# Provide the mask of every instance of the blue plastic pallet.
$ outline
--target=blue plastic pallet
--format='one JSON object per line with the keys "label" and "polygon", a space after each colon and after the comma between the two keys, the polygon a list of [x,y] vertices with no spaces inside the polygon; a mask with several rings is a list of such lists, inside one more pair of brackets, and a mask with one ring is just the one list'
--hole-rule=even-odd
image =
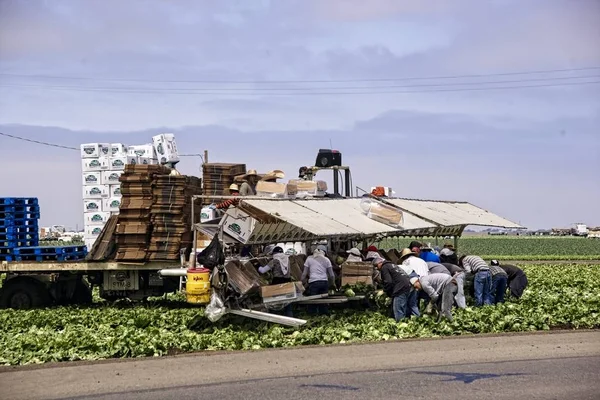
{"label": "blue plastic pallet", "polygon": [[34,246],[30,247],[22,247],[14,249],[14,255],[64,255],[81,254],[85,255],[86,250],[86,246]]}
{"label": "blue plastic pallet", "polygon": [[38,234],[39,230],[38,226],[16,226],[12,225],[14,226],[0,226],[0,235],[3,234]]}
{"label": "blue plastic pallet", "polygon": [[0,211],[0,220],[24,220],[39,219],[40,217],[40,213],[38,212],[33,212],[29,213],[29,212],[7,213]]}
{"label": "blue plastic pallet", "polygon": [[0,198],[0,205],[32,205],[30,206],[38,205],[38,199],[36,198],[25,198],[7,197],[5,198]]}
{"label": "blue plastic pallet", "polygon": [[23,247],[31,247],[40,245],[38,240],[28,240],[8,241],[4,241],[0,240],[0,248],[11,249],[13,249]]}
{"label": "blue plastic pallet", "polygon": [[85,259],[85,255],[22,255],[4,255],[0,254],[0,261],[7,261],[11,262],[18,261],[29,261],[33,262],[54,261],[77,261]]}
{"label": "blue plastic pallet", "polygon": [[25,219],[0,219],[0,227],[6,227],[4,228],[13,227],[38,227],[38,223],[39,223],[37,218],[29,218]]}
{"label": "blue plastic pallet", "polygon": [[0,255],[12,255],[13,253],[13,249],[11,248],[6,248],[0,247]]}
{"label": "blue plastic pallet", "polygon": [[33,232],[27,233],[18,233],[20,232],[14,233],[10,232],[0,233],[0,241],[5,241],[34,240],[39,241],[39,235],[37,231]]}

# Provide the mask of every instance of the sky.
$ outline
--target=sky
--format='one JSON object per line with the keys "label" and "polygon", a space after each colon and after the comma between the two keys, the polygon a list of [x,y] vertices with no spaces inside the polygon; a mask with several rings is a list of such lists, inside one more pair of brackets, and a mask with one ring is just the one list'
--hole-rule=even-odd
{"label": "sky", "polygon": [[[319,147],[341,150],[344,164],[351,166],[354,185],[368,189],[374,185],[391,186],[398,197],[467,201],[532,229],[569,226],[577,221],[600,226],[600,0],[433,0],[428,2],[401,0],[256,0],[252,1],[134,0],[0,0],[0,133],[72,147],[91,142],[145,144],[157,133],[174,132],[181,154],[196,154],[208,149],[211,162],[241,162],[262,172],[280,168],[292,179],[300,166],[313,164]],[[0,174],[0,196],[34,196],[40,198],[43,225],[60,224],[81,228],[83,221],[80,152],[0,136],[0,158],[6,173]],[[200,175],[200,157],[184,157],[178,169],[187,174]]]}

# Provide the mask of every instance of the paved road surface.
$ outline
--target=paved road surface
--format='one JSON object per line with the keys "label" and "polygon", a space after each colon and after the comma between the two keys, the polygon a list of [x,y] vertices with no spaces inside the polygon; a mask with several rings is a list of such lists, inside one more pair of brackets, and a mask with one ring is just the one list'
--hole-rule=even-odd
{"label": "paved road surface", "polygon": [[58,399],[69,398],[125,400],[134,399],[261,399],[367,399],[371,398],[402,399],[570,399],[600,399],[600,331],[587,331],[503,336],[469,337],[357,345],[301,348],[250,352],[214,353],[153,359],[91,363],[68,363],[36,368],[0,369],[0,399]]}

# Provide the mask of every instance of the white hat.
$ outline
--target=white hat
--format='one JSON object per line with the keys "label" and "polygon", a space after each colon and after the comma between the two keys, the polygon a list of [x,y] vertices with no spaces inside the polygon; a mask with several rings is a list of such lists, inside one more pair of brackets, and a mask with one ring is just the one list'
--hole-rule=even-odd
{"label": "white hat", "polygon": [[245,178],[252,176],[258,176],[257,171],[253,169],[251,169],[244,175],[244,179]]}
{"label": "white hat", "polygon": [[351,248],[351,249],[347,251],[347,253],[352,255],[360,257],[361,255],[360,250],[357,248]]}
{"label": "white hat", "polygon": [[234,183],[229,186],[229,190],[235,191],[239,191],[239,186],[236,184]]}
{"label": "white hat", "polygon": [[413,285],[420,279],[416,277],[414,277],[410,279],[410,280],[411,285],[415,286]]}

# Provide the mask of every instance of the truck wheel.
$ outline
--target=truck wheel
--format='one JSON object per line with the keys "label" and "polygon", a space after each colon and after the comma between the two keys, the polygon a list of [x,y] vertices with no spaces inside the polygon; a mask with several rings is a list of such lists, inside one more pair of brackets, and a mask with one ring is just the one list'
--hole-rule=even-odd
{"label": "truck wheel", "polygon": [[73,295],[72,302],[75,304],[92,304],[93,300],[92,291],[89,285],[82,278],[77,281]]}
{"label": "truck wheel", "polygon": [[0,296],[0,307],[4,308],[25,309],[36,308],[46,306],[50,304],[51,300],[49,293],[45,286],[41,283],[30,279],[22,279],[16,278],[7,281],[2,289]]}

